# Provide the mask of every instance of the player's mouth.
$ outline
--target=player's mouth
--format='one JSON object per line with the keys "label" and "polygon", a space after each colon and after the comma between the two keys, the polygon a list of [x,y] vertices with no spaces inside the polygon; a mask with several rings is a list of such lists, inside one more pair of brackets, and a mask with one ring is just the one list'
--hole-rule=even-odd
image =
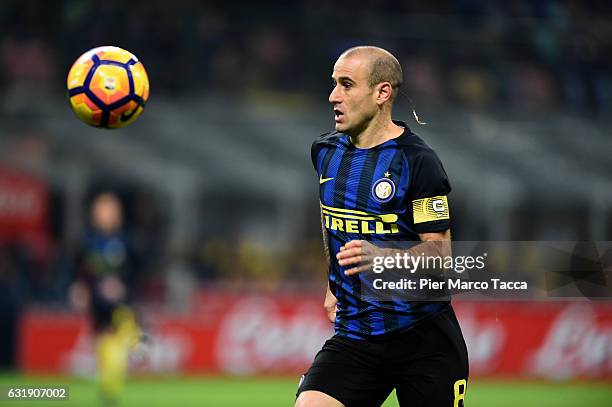
{"label": "player's mouth", "polygon": [[344,115],[343,112],[338,109],[334,109],[335,119],[336,124],[337,122],[341,121],[341,117]]}

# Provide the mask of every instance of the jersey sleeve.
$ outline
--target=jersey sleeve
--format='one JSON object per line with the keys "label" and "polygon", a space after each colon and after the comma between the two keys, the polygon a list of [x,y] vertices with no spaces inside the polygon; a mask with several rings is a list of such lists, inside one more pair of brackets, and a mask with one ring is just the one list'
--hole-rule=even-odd
{"label": "jersey sleeve", "polygon": [[407,202],[413,215],[413,223],[415,232],[420,233],[441,232],[450,228],[450,214],[447,195],[451,192],[451,187],[446,173],[439,158],[433,150],[424,150],[414,157],[410,178],[409,197],[410,202]]}
{"label": "jersey sleeve", "polygon": [[315,142],[312,143],[311,150],[311,160],[314,168],[316,172],[318,172],[317,163],[317,157],[320,150],[320,147],[316,140]]}

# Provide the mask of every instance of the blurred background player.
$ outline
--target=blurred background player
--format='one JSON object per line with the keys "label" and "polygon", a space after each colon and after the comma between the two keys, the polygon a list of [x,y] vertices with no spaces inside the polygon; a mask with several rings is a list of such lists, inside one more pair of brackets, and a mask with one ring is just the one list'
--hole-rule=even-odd
{"label": "blurred background player", "polygon": [[124,227],[123,210],[119,197],[113,192],[103,192],[94,196],[90,206],[90,225],[83,238],[78,261],[78,275],[71,291],[71,298],[75,306],[90,313],[96,337],[96,355],[98,378],[100,385],[100,395],[103,402],[109,404],[116,403],[120,396],[126,375],[129,349],[137,344],[140,338],[140,331],[133,312],[126,304],[129,288],[135,265],[127,232]]}

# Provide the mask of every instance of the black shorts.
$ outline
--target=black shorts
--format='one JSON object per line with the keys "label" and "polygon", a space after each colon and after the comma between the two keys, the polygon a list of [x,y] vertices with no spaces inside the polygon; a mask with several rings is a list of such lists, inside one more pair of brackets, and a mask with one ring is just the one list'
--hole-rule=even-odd
{"label": "black shorts", "polygon": [[409,406],[445,407],[462,406],[468,378],[468,359],[467,350],[460,328],[453,310],[449,309],[421,323],[407,331],[381,340],[356,340],[336,335],[328,340],[316,356],[312,365],[301,381],[297,394],[307,390],[316,390],[327,394],[349,407],[372,407],[381,405],[393,389],[396,389],[397,398],[402,407]]}
{"label": "black shorts", "polygon": [[119,302],[108,301],[100,298],[93,298],[91,303],[90,312],[92,319],[94,330],[98,332],[113,328],[113,316],[115,312],[121,305]]}

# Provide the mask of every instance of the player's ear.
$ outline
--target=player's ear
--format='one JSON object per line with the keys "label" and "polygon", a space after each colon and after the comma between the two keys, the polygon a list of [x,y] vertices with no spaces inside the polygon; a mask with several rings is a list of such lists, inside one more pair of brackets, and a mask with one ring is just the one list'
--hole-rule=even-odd
{"label": "player's ear", "polygon": [[391,99],[393,90],[391,84],[388,82],[383,82],[377,85],[377,100],[378,104],[382,104]]}

